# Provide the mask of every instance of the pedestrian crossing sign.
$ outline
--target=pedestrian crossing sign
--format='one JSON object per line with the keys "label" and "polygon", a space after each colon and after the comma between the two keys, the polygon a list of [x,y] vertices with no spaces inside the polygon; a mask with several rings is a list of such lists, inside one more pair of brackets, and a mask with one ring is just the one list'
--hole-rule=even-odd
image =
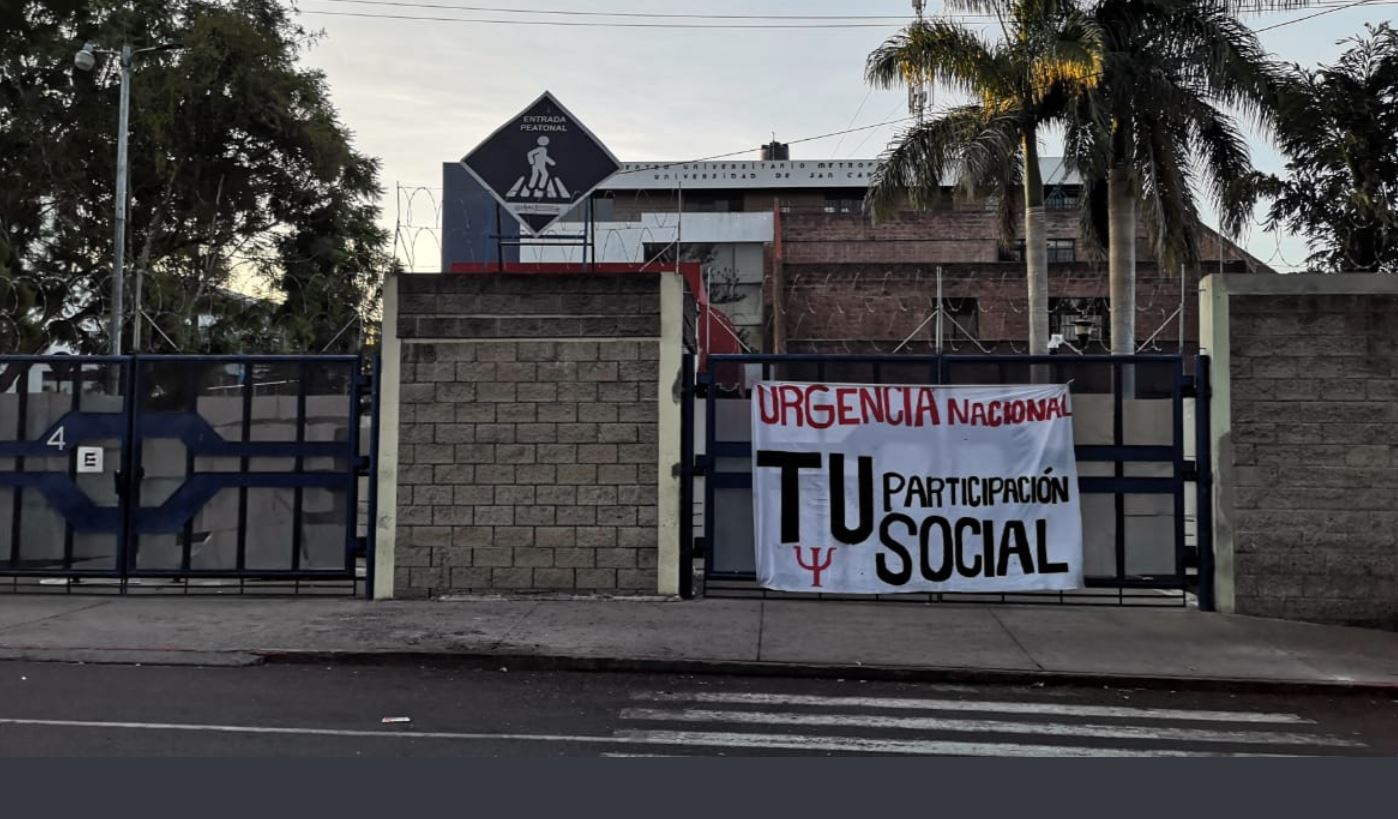
{"label": "pedestrian crossing sign", "polygon": [[549,93],[545,92],[523,111],[496,130],[462,160],[464,167],[495,199],[533,234],[538,235],[588,197],[595,188],[619,169],[619,163],[603,143]]}

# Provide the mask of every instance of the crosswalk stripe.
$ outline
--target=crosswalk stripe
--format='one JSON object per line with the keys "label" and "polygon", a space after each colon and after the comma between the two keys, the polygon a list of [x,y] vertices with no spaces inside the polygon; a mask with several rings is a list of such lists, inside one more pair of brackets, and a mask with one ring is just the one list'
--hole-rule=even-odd
{"label": "crosswalk stripe", "polygon": [[742,704],[772,706],[825,706],[874,709],[989,712],[1038,715],[1252,723],[1313,724],[1313,720],[1306,719],[1294,714],[1238,711],[1196,710],[1087,705],[1060,703],[905,698],[846,697],[738,692],[636,692],[633,697],[639,700],[661,702],[689,702],[709,704]]}
{"label": "crosswalk stripe", "polygon": [[1043,723],[886,716],[882,715],[736,711],[697,709],[676,710],[633,708],[621,711],[621,718],[629,720],[782,725],[821,727],[848,727],[932,731],[1021,734],[1137,740],[1158,740],[1215,743],[1302,745],[1340,747],[1363,747],[1364,743],[1325,735],[1259,731],[1231,731],[1155,726]]}
{"label": "crosswalk stripe", "polygon": [[616,737],[625,741],[652,744],[778,750],[796,750],[808,753],[825,751],[912,755],[1041,757],[1164,757],[1255,756],[1247,754],[1202,752],[1171,749],[1153,750],[983,742],[966,742],[777,734],[755,734],[732,732],[697,732],[662,730],[623,730],[616,733]]}

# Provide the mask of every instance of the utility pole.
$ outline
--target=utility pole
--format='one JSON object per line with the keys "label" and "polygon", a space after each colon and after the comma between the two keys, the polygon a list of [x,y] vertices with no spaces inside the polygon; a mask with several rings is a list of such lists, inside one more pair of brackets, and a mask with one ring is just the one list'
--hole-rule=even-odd
{"label": "utility pole", "polygon": [[936,268],[936,298],[937,302],[936,315],[936,354],[941,355],[943,351],[943,340],[944,336],[943,327],[944,302],[943,297],[943,268],[939,264]]}
{"label": "utility pole", "polygon": [[1186,327],[1186,288],[1187,278],[1185,265],[1181,262],[1180,269],[1181,284],[1180,291],[1180,301],[1178,323],[1178,352],[1182,357],[1185,353]]}
{"label": "utility pole", "polygon": [[122,351],[121,337],[124,293],[124,263],[127,215],[129,103],[129,87],[132,53],[131,45],[123,45],[120,55],[120,92],[116,179],[116,200],[113,260],[113,300],[111,322],[111,355],[120,356]]}
{"label": "utility pole", "polygon": [[[115,357],[122,354],[121,336],[124,310],[124,269],[128,207],[128,156],[131,70],[135,55],[164,51],[181,47],[179,43],[165,43],[135,50],[127,43],[119,51],[103,49],[88,41],[75,55],[74,62],[78,70],[91,71],[95,67],[97,54],[118,56],[119,62],[120,88],[114,226],[113,271],[110,353]],[[141,283],[138,269],[133,330],[133,350],[138,350],[141,330]]]}
{"label": "utility pole", "polygon": [[[908,85],[908,105],[909,114],[914,117],[918,126],[924,123],[927,106],[929,102],[931,90],[926,78],[919,76],[910,81]],[[912,5],[915,17],[915,25],[923,23],[926,0],[912,0]]]}

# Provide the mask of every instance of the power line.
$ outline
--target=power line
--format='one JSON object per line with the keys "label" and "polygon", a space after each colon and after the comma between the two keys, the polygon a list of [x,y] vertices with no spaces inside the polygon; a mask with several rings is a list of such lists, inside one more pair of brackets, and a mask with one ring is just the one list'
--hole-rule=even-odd
{"label": "power line", "polygon": [[[891,16],[783,15],[728,15],[661,13],[564,11],[403,2],[392,0],[323,0],[329,2],[395,8],[420,8],[522,14],[636,18],[647,22],[634,22],[615,20],[546,20],[452,17],[381,12],[359,12],[300,9],[298,13],[325,16],[428,22],[449,22],[488,25],[695,30],[842,30],[866,28],[887,28],[908,18]],[[1360,5],[1395,5],[1398,0],[1359,0],[1343,4],[1314,3],[1325,10],[1300,18],[1257,29],[1254,33],[1261,33]],[[787,20],[816,22],[716,23],[694,23],[687,20]],[[983,19],[987,15],[969,14],[941,14],[942,18]],[[1259,14],[1277,11],[1258,6],[1241,12]]]}
{"label": "power line", "polygon": [[[618,171],[614,176],[620,176],[624,174],[666,169],[678,165],[691,164],[735,157],[761,150],[760,145],[726,153],[679,161],[660,162]],[[906,122],[914,118],[910,116],[885,121],[792,140],[785,143],[791,145],[814,141]],[[810,161],[824,161],[822,160],[806,160]]]}
{"label": "power line", "polygon": [[888,125],[899,124],[916,118],[912,116],[905,116],[885,121],[814,136],[791,140],[786,144],[797,144],[827,138],[857,131],[861,131],[868,130]]}
{"label": "power line", "polygon": [[[865,134],[864,138],[859,141],[851,151],[849,156],[854,157],[872,135],[872,132]],[[904,122],[910,120],[916,119],[917,115],[911,115],[900,120],[894,120],[891,122]],[[894,106],[886,116],[891,116],[893,112],[902,106],[901,102]]]}
{"label": "power line", "polygon": [[1259,34],[1271,30],[1287,26],[1346,9],[1375,2],[1373,0],[1355,0],[1355,2],[1351,2],[1336,6],[1298,18],[1257,29],[1253,32]]}
{"label": "power line", "polygon": [[331,16],[437,22],[448,22],[499,25],[565,27],[716,30],[757,29],[818,29],[835,30],[861,28],[890,28],[890,23],[783,23],[741,24],[734,23],[706,24],[695,24],[679,22],[611,22],[536,20],[520,20],[450,17],[360,12],[344,12],[303,9],[299,13]]}
{"label": "power line", "polygon": [[[532,9],[513,7],[478,6],[444,3],[405,2],[401,0],[323,0],[329,2],[359,5],[460,10],[464,11],[529,15],[680,19],[747,20],[788,20],[865,21],[907,21],[907,15],[815,15],[793,14],[721,14],[699,13],[626,12]],[[986,15],[956,15],[981,17]]]}
{"label": "power line", "polygon": [[[870,98],[874,90],[872,85],[866,92],[866,93],[848,122],[846,127],[852,127],[857,120],[859,115]],[[832,156],[837,155],[840,147],[843,142],[843,135],[832,151]]]}
{"label": "power line", "polygon": [[[450,10],[521,15],[634,18],[639,19],[682,20],[774,20],[797,21],[908,21],[908,15],[824,15],[802,14],[718,14],[699,12],[670,12],[586,11],[567,9],[535,9],[515,7],[483,6],[449,3],[407,2],[409,0],[324,0],[324,2],[383,7]],[[935,16],[943,18],[972,19],[994,19],[992,15],[981,13],[951,13],[944,11]],[[1260,14],[1278,11],[1259,2],[1253,7],[1239,7],[1239,13]],[[1310,5],[1314,7],[1338,7],[1342,5],[1338,0],[1320,0]],[[1384,4],[1390,4],[1398,0],[1384,0]]]}

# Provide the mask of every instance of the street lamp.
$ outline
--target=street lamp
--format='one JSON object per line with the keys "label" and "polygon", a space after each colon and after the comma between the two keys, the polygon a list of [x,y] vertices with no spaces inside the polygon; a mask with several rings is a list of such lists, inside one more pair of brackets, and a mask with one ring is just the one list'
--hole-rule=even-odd
{"label": "street lamp", "polygon": [[[124,290],[124,265],[127,206],[129,109],[129,84],[133,56],[180,47],[178,43],[169,43],[133,50],[129,44],[123,45],[120,51],[102,48],[91,42],[86,42],[74,57],[75,67],[83,71],[91,71],[96,63],[96,54],[119,56],[120,78],[120,92],[116,182],[116,200],[113,269],[113,301],[111,321],[111,355],[121,355],[121,336]],[[141,281],[141,272],[138,268],[136,287],[136,306],[133,330],[133,350],[139,348]]]}

